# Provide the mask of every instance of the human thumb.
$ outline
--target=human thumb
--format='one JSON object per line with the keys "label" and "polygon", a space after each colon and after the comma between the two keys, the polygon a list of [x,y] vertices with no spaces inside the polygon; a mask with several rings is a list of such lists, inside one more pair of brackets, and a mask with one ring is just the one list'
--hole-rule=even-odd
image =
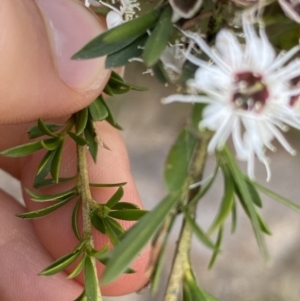
{"label": "human thumb", "polygon": [[54,118],[67,115],[79,110],[89,104],[102,90],[105,85],[109,75],[109,71],[105,70],[103,58],[84,61],[71,61],[71,56],[87,42],[105,30],[104,26],[79,0],[0,0],[0,124],[27,122],[41,117],[46,118]]}

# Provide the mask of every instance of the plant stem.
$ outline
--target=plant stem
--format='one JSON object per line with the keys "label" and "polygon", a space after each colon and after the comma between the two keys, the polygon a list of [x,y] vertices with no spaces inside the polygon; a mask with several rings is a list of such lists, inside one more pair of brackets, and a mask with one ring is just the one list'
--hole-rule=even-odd
{"label": "plant stem", "polygon": [[[88,239],[90,247],[94,247],[93,235],[92,234],[92,226],[90,218],[90,212],[91,208],[90,207],[93,201],[90,190],[89,182],[87,165],[86,156],[86,146],[81,146],[77,144],[78,164],[80,184],[80,192],[82,200],[82,206],[83,228],[83,239]],[[98,283],[99,283],[95,257],[91,257],[94,273]],[[97,289],[97,299],[94,301],[103,301],[99,286],[98,284]]]}
{"label": "plant stem", "polygon": [[[189,253],[191,245],[192,230],[188,223],[184,220],[182,224],[181,231],[175,254],[171,271],[164,299],[164,301],[177,301],[184,272],[190,267],[189,258]],[[193,198],[199,189],[200,188],[189,189],[190,185],[201,180],[205,164],[207,152],[207,146],[211,136],[207,131],[201,135],[196,143],[187,179],[184,186],[181,199],[183,204],[188,204]],[[189,213],[192,218],[195,218],[196,204],[188,207]]]}

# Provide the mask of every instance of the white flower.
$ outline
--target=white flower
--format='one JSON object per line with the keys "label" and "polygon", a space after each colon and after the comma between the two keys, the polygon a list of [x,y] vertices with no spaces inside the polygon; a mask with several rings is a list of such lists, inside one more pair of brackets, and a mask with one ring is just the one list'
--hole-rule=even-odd
{"label": "white flower", "polygon": [[136,14],[136,10],[140,10],[140,3],[138,3],[138,0],[120,0],[120,8],[118,9],[115,7],[100,0],[99,1],[100,3],[105,6],[111,9],[111,11],[107,14],[106,19],[106,21],[108,29],[110,29],[130,20],[134,18]]}
{"label": "white flower", "polygon": [[176,82],[181,74],[184,63],[186,61],[186,57],[183,50],[185,45],[177,43],[176,44],[168,46],[165,49],[162,53],[160,57],[160,59],[167,74],[171,82]]}
{"label": "white flower", "polygon": [[279,0],[279,3],[282,9],[289,18],[297,22],[298,23],[300,23],[300,1],[298,0]]}
{"label": "white flower", "polygon": [[216,38],[216,49],[210,48],[198,34],[187,34],[214,63],[207,62],[187,53],[187,59],[199,67],[195,74],[195,78],[187,82],[188,87],[195,93],[191,95],[172,95],[164,99],[164,103],[169,103],[175,101],[208,103],[203,112],[203,119],[199,124],[199,128],[206,128],[215,132],[207,148],[210,153],[222,148],[231,134],[237,156],[239,159],[248,161],[248,174],[252,179],[254,176],[254,160],[255,156],[266,165],[267,173],[267,180],[271,179],[268,159],[265,155],[265,149],[276,150],[271,141],[275,138],[290,154],[295,154],[295,152],[279,130],[287,131],[287,125],[300,129],[300,116],[294,108],[293,98],[300,95],[300,87],[292,84],[292,80],[300,75],[300,60],[295,60],[284,66],[299,50],[299,46],[294,47],[286,53],[281,53],[277,58],[275,52],[267,38],[264,29],[260,28],[258,37],[253,27],[247,20],[243,15],[243,28],[245,40],[245,45],[241,45],[233,32],[223,29],[219,32]]}

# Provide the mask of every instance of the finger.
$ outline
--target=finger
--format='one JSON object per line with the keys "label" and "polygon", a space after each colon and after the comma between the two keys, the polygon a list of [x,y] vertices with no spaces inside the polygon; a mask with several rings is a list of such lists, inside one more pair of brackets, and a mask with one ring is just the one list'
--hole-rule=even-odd
{"label": "finger", "polygon": [[41,117],[46,118],[65,116],[86,106],[101,92],[109,76],[109,71],[104,69],[104,58],[82,61],[73,61],[69,58],[86,43],[104,30],[104,26],[79,0],[39,0],[35,1],[29,0],[0,0],[0,7],[0,124],[30,121]]}
{"label": "finger", "polygon": [[[97,134],[112,151],[101,148],[99,152],[97,164],[96,165],[88,154],[88,166],[90,182],[95,183],[109,183],[128,182],[124,187],[124,194],[123,201],[130,202],[142,207],[140,199],[130,172],[129,162],[125,146],[118,132],[106,123],[100,123],[97,127]],[[34,220],[34,225],[41,242],[53,257],[57,258],[72,251],[72,250],[78,242],[72,231],[71,224],[71,216],[76,200],[74,200],[53,213],[41,219]],[[112,285],[103,288],[103,293],[109,295],[123,295],[137,290],[144,286],[147,282],[148,278],[145,274],[148,262],[149,248],[137,258],[132,267],[137,273],[124,275]],[[65,145],[63,158],[62,160],[61,175],[67,177],[76,175],[76,152],[74,143],[68,140]],[[22,173],[21,177],[22,185],[27,188],[32,189],[32,185],[37,167],[43,155],[42,153],[33,154],[30,159],[22,162]],[[96,188],[91,190],[93,197],[97,202],[106,203],[116,190],[116,188]],[[52,194],[71,189],[76,183],[72,182],[58,185],[50,188],[44,189],[42,192]],[[99,249],[108,243],[108,238],[95,230],[94,235],[96,249]],[[32,202],[25,193],[24,196],[28,210],[32,211],[39,209],[46,205]],[[132,224],[132,222],[124,222],[123,220],[122,225],[127,230]],[[103,266],[99,263],[98,268],[100,275],[103,270]],[[78,281],[83,282],[82,277],[78,277]]]}
{"label": "finger", "polygon": [[51,301],[55,300],[70,301],[79,296],[82,291],[82,286],[75,281],[66,280],[66,273],[61,273],[49,278],[38,276],[38,273],[51,263],[53,259],[41,244],[37,235],[36,235],[31,222],[25,222],[19,219],[14,216],[15,212],[23,211],[25,208],[18,204],[11,197],[0,191],[0,264],[1,268],[0,279],[0,289],[1,301],[27,301],[36,300]]}

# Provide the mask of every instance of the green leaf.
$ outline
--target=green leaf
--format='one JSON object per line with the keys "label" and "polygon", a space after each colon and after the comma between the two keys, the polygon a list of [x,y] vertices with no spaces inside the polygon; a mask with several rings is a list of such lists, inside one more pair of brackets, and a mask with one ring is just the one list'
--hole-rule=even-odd
{"label": "green leaf", "polygon": [[75,187],[71,189],[57,194],[50,195],[46,195],[35,192],[28,189],[25,189],[26,192],[32,197],[32,201],[39,202],[55,201],[57,200],[64,199],[67,197],[72,197],[76,195],[77,194],[77,190]]}
{"label": "green leaf", "polygon": [[234,203],[234,182],[228,169],[226,166],[222,166],[222,170],[224,179],[224,192],[220,207],[218,213],[208,231],[209,236],[210,235],[224,223],[227,217],[231,211]]}
{"label": "green leaf", "polygon": [[34,211],[23,213],[16,214],[16,216],[25,219],[36,219],[47,215],[58,209],[70,201],[73,198],[68,197],[62,201],[48,207]]}
{"label": "green leaf", "polygon": [[102,96],[101,98],[100,98],[102,102],[106,108],[108,112],[109,115],[108,116],[106,119],[107,123],[108,122],[114,127],[120,130],[122,130],[122,127],[119,125],[118,124],[115,119],[109,107],[103,98]]}
{"label": "green leaf", "polygon": [[106,84],[106,85],[103,90],[104,93],[110,96],[113,96],[114,94],[114,93],[111,88],[109,84]]}
{"label": "green leaf", "polygon": [[106,221],[108,222],[115,233],[117,234],[118,238],[121,238],[123,235],[125,231],[122,226],[121,226],[119,222],[118,222],[112,218],[108,217],[106,217]]}
{"label": "green leaf", "polygon": [[119,202],[110,208],[113,210],[120,210],[129,209],[133,209],[137,210],[140,209],[136,204],[125,202]]}
{"label": "green leaf", "polygon": [[157,81],[162,84],[166,84],[170,82],[169,78],[165,70],[161,61],[159,60],[156,64],[152,66],[152,71]]}
{"label": "green leaf", "polygon": [[43,134],[46,135],[53,137],[59,137],[55,134],[54,134],[48,125],[44,123],[44,121],[40,118],[38,121],[38,127]]}
{"label": "green leaf", "polygon": [[165,166],[164,176],[167,187],[170,192],[175,192],[180,190],[186,179],[190,162],[196,142],[196,137],[185,127],[181,132],[176,142],[169,153],[167,159]]}
{"label": "green leaf", "polygon": [[[40,137],[46,134],[44,133],[46,132],[42,132],[38,125],[34,125],[36,126],[31,127],[28,132],[28,137],[31,139]],[[62,128],[64,126],[62,125],[49,123],[47,124],[45,123],[44,125],[46,126],[48,130],[52,133]]]}
{"label": "green leaf", "polygon": [[234,233],[236,231],[237,221],[237,211],[235,201],[233,203],[231,217],[232,215],[231,224],[231,233]]}
{"label": "green leaf", "polygon": [[120,67],[126,65],[130,59],[139,57],[142,53],[143,52],[143,48],[149,36],[146,34],[147,35],[143,35],[125,47],[120,50],[113,53],[107,56],[105,63],[105,66],[107,69],[112,68]]}
{"label": "green leaf", "polygon": [[191,206],[195,205],[206,193],[209,189],[213,183],[216,178],[217,175],[219,170],[219,166],[217,166],[214,171],[214,172],[211,177],[209,181],[205,184],[193,198],[189,203],[188,205]]}
{"label": "green leaf", "polygon": [[53,275],[62,271],[67,267],[70,265],[80,256],[81,252],[77,251],[78,252],[73,252],[63,256],[64,257],[61,257],[55,261],[49,266],[41,272],[38,274],[48,276]]}
{"label": "green leaf", "polygon": [[141,218],[131,229],[127,231],[121,242],[112,250],[111,258],[109,260],[105,271],[102,280],[103,283],[108,283],[110,282],[124,272],[126,269],[134,259],[141,251],[150,239],[157,231],[160,227],[163,221],[168,214],[177,203],[178,201],[178,194],[172,194],[163,199],[160,204],[156,206],[153,210]]}
{"label": "green leaf", "polygon": [[188,211],[183,208],[181,208],[184,215],[186,221],[189,225],[198,238],[204,245],[213,250],[217,249],[216,248],[216,247],[212,241],[210,239],[204,232],[197,224],[193,218],[192,219],[188,212]]}
{"label": "green leaf", "polygon": [[119,187],[117,191],[114,194],[107,202],[105,205],[110,208],[111,208],[117,203],[120,201],[124,194],[124,189],[121,187]]}
{"label": "green leaf", "polygon": [[93,267],[92,261],[90,257],[88,256],[86,256],[84,267],[85,283],[85,290],[87,298],[87,301],[97,301],[98,289],[99,291],[98,284],[99,286],[97,276]]}
{"label": "green leaf", "polygon": [[148,211],[144,210],[130,209],[126,209],[124,210],[120,210],[110,211],[108,215],[111,217],[122,220],[133,221],[139,220],[141,217],[145,215]]}
{"label": "green leaf", "polygon": [[107,230],[104,223],[103,218],[99,217],[96,213],[97,212],[93,212],[91,216],[91,222],[94,227],[99,231],[104,234],[107,234]]}
{"label": "green leaf", "polygon": [[83,269],[85,263],[86,255],[87,254],[84,254],[80,261],[73,271],[69,275],[67,278],[67,279],[71,279],[75,278],[80,274]]}
{"label": "green leaf", "polygon": [[107,118],[108,117],[108,113],[106,108],[103,104],[99,98],[98,97],[95,101],[90,104],[88,108],[89,110],[89,112],[94,122],[95,121],[101,121]]}
{"label": "green leaf", "polygon": [[199,131],[199,124],[202,119],[202,115],[203,109],[204,109],[206,105],[201,103],[195,103],[193,106],[191,117],[191,120],[193,128],[197,131]]}
{"label": "green leaf", "polygon": [[162,53],[167,45],[170,38],[172,34],[174,29],[173,25],[171,21],[172,14],[173,12],[170,6],[167,6],[162,13],[155,27],[147,41],[143,53],[142,57],[145,63],[148,67],[152,66],[157,63]]}
{"label": "green leaf", "polygon": [[247,178],[246,177],[246,182],[248,186],[249,194],[250,192],[253,201],[255,205],[256,205],[260,208],[262,208],[262,201],[259,194],[256,189],[251,180]]}
{"label": "green leaf", "polygon": [[54,155],[51,165],[50,171],[51,175],[57,184],[59,181],[59,175],[61,163],[63,147],[63,143],[61,143],[59,147],[57,149]]}
{"label": "green leaf", "polygon": [[273,199],[285,205],[298,212],[300,212],[300,206],[297,204],[278,194],[272,191],[256,182],[253,182],[253,185],[263,193]]}
{"label": "green leaf", "polygon": [[90,188],[91,187],[101,188],[105,187],[103,188],[112,187],[118,187],[123,186],[127,184],[127,182],[121,182],[119,183],[109,183],[105,184],[101,183],[89,183]]}
{"label": "green leaf", "polygon": [[96,163],[97,159],[98,151],[98,143],[96,140],[96,134],[95,129],[93,123],[91,119],[89,119],[86,127],[84,130],[84,136],[88,143],[88,149],[95,163]]}
{"label": "green leaf", "polygon": [[251,222],[259,247],[264,257],[267,259],[268,255],[263,236],[262,235],[261,229],[256,211],[254,207],[253,200],[246,181],[243,174],[239,168],[232,155],[228,149],[224,148],[222,152],[223,155],[234,180],[241,196],[240,200],[244,202],[246,210],[249,214],[249,218]]}
{"label": "green leaf", "polygon": [[105,32],[103,40],[106,43],[116,43],[136,37],[136,38],[143,34],[149,29],[155,25],[159,17],[160,11],[154,10],[150,12],[132,20],[128,22],[124,23]]}
{"label": "green leaf", "polygon": [[[37,176],[34,183],[34,188],[38,189],[48,187],[57,184],[55,180],[51,178],[47,179],[44,177],[39,178],[40,175]],[[75,179],[77,177],[75,176],[76,177],[60,178],[59,179],[58,183],[64,183]]]}
{"label": "green leaf", "polygon": [[213,266],[215,262],[217,257],[220,252],[223,236],[223,226],[222,224],[219,228],[217,239],[216,243],[215,244],[216,249],[215,250],[213,253],[211,260],[210,260],[208,268],[211,269]]}
{"label": "green leaf", "polygon": [[272,235],[272,233],[269,227],[262,217],[259,213],[256,213],[257,215],[261,230],[266,234],[268,235]]}
{"label": "green leaf", "polygon": [[85,108],[76,113],[76,115],[75,119],[76,119],[75,123],[76,135],[79,136],[84,130],[87,124],[88,118],[88,112],[89,114],[88,108]]}
{"label": "green leaf", "polygon": [[109,221],[105,218],[104,217],[103,222],[104,224],[106,229],[107,233],[106,233],[110,240],[113,245],[115,246],[120,242],[119,235],[116,233],[114,229],[111,225]]}
{"label": "green leaf", "polygon": [[61,144],[62,143],[62,139],[59,137],[55,137],[57,138],[52,138],[46,139],[41,141],[41,145],[46,149],[50,151],[56,150]]}
{"label": "green leaf", "polygon": [[108,256],[109,248],[109,244],[105,244],[100,250],[90,249],[87,250],[88,255],[95,258],[100,261],[104,259],[105,260]]}
{"label": "green leaf", "polygon": [[68,132],[69,137],[73,139],[76,143],[77,144],[81,146],[87,145],[88,143],[85,139],[80,136],[78,136],[72,132]]}
{"label": "green leaf", "polygon": [[40,141],[35,141],[37,142],[32,142],[17,146],[0,152],[0,155],[8,157],[13,157],[13,158],[26,156],[31,154],[42,149],[43,147]]}
{"label": "green leaf", "polygon": [[80,206],[82,201],[81,198],[79,198],[73,210],[72,217],[72,226],[73,232],[77,239],[80,240],[81,240],[81,237],[78,226],[78,214]]}
{"label": "green leaf", "polygon": [[51,151],[48,151],[41,161],[37,170],[37,175],[39,175],[45,169],[47,174],[45,176],[49,175],[51,163],[53,159],[55,152]]}
{"label": "green leaf", "polygon": [[91,41],[75,54],[72,58],[76,60],[93,58],[97,57],[111,54],[118,51],[131,43],[153,26],[156,22],[160,14],[156,11],[153,11],[149,13],[122,24],[111,29],[106,31],[95,38]]}

